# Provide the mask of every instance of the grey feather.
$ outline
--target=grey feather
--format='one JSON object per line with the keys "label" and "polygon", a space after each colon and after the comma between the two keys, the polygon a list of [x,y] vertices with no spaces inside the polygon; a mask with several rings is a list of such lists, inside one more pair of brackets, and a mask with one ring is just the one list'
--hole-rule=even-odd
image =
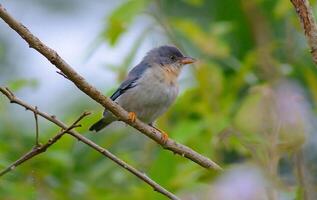
{"label": "grey feather", "polygon": [[[110,98],[121,106],[127,111],[135,113],[139,119],[146,123],[151,124],[161,115],[167,110],[174,101],[178,93],[178,86],[176,82],[177,76],[183,65],[181,62],[178,62],[179,59],[184,58],[183,54],[175,47],[171,46],[162,46],[149,51],[143,59],[141,63],[134,67],[129,73],[127,77],[113,94]],[[90,129],[91,130],[98,131],[104,128],[104,127],[117,120],[109,111],[105,110],[103,114],[103,118],[94,124]],[[174,74],[167,75],[167,73],[171,73],[172,70]],[[174,81],[170,78],[174,76]]]}
{"label": "grey feather", "polygon": [[[110,98],[114,101],[123,94],[130,89],[135,87],[137,85],[137,81],[142,75],[146,70],[146,69],[150,67],[146,62],[141,62],[141,63],[134,67],[129,73],[126,79],[112,95]],[[117,119],[109,112],[109,111],[105,109],[103,113],[103,118],[91,126],[89,130],[92,131],[96,131],[96,132],[102,129]]]}
{"label": "grey feather", "polygon": [[116,99],[116,102],[126,110],[131,112],[135,112],[139,119],[146,123],[152,123],[158,117],[165,112],[175,99],[178,93],[178,88],[177,84],[171,84],[163,79],[164,69],[158,66],[153,66],[147,70],[137,82],[136,86],[126,91],[126,92]]}
{"label": "grey feather", "polygon": [[136,86],[136,82],[142,75],[149,66],[150,68],[150,65],[145,62],[141,62],[141,63],[134,67],[129,73],[126,79],[113,94],[110,98],[114,101],[115,100],[127,90]]}

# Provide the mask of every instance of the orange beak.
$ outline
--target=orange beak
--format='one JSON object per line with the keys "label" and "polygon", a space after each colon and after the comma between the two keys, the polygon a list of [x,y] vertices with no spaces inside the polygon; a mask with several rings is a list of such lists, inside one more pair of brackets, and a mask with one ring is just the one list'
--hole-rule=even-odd
{"label": "orange beak", "polygon": [[189,57],[183,57],[182,59],[181,57],[180,63],[185,64],[183,65],[187,64],[191,64],[195,62],[196,60],[196,59]]}

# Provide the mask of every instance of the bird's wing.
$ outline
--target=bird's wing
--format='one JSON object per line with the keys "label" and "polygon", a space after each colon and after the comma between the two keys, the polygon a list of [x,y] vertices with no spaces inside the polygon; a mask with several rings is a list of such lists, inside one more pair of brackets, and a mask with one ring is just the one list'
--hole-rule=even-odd
{"label": "bird's wing", "polygon": [[137,81],[142,75],[146,70],[146,69],[150,67],[151,66],[147,64],[142,62],[141,63],[134,67],[129,73],[127,77],[121,84],[119,87],[113,94],[110,98],[114,101],[115,100],[121,95],[129,89],[134,87],[138,84],[136,84]]}

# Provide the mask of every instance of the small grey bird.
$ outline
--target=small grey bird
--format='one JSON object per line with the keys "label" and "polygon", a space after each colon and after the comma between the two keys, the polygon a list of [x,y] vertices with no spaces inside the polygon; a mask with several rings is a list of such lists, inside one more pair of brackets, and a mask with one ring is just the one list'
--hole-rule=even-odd
{"label": "small grey bird", "polygon": [[[178,94],[178,86],[177,79],[183,66],[195,62],[195,59],[183,55],[180,50],[173,46],[160,46],[149,51],[140,63],[129,72],[127,77],[113,94],[110,98],[129,112],[129,117],[132,122],[136,121],[136,116],[142,121],[152,126],[155,120],[166,111],[174,101]],[[91,126],[89,130],[92,131],[99,131],[111,123],[118,120],[109,111],[105,110],[103,114],[103,118]],[[163,133],[162,138],[163,142],[167,140],[168,136],[164,131]]]}

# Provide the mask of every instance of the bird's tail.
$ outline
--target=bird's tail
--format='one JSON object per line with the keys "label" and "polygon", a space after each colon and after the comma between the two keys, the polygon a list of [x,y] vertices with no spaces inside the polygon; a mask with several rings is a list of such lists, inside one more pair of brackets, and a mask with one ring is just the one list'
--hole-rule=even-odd
{"label": "bird's tail", "polygon": [[99,131],[114,121],[112,119],[107,117],[104,117],[98,121],[89,128],[90,131],[94,131],[98,132]]}

